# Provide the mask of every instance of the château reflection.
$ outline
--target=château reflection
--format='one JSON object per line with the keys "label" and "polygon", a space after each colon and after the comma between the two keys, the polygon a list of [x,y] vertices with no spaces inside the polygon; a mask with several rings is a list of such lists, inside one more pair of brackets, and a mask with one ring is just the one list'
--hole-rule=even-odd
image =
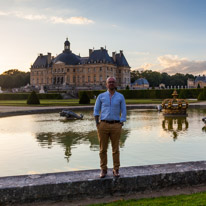
{"label": "ch\u00e2teau reflection", "polygon": [[174,141],[175,141],[180,133],[188,130],[189,124],[187,120],[187,117],[164,117],[164,120],[162,122],[162,126],[163,130],[171,134],[172,136]]}
{"label": "ch\u00e2teau reflection", "polygon": [[[39,143],[41,147],[50,149],[57,144],[63,146],[64,150],[65,157],[69,162],[69,159],[72,154],[71,149],[81,144],[90,144],[90,150],[93,151],[98,151],[99,149],[99,143],[97,135],[97,131],[96,132],[95,130],[84,133],[68,131],[70,132],[57,133],[51,132],[45,133],[47,132],[37,133],[36,136],[37,142]],[[128,136],[129,132],[128,130],[123,129],[122,132],[120,140],[120,148],[124,147],[125,142]]]}

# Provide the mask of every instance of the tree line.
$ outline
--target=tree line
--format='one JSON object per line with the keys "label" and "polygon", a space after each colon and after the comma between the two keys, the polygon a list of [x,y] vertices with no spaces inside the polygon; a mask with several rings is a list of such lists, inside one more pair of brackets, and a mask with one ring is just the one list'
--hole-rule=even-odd
{"label": "tree line", "polygon": [[[187,81],[189,78],[194,80],[195,76],[191,74],[185,74],[177,73],[173,75],[170,75],[165,72],[161,73],[156,71],[148,70],[143,71],[133,70],[135,71],[131,71],[131,83],[140,78],[144,78],[148,80],[150,87],[158,87],[160,83],[161,83],[165,84],[166,88],[168,86],[174,86],[174,85],[178,86],[183,86],[187,85]],[[30,72],[26,72],[20,71],[17,69],[12,69],[2,73],[0,76],[0,86],[4,89],[18,88],[26,85],[31,82],[30,81]]]}
{"label": "tree line", "polygon": [[0,77],[0,86],[4,89],[18,88],[27,85],[29,82],[30,84],[30,72],[26,72],[20,71],[17,69],[13,69],[6,71],[1,74]]}
{"label": "tree line", "polygon": [[166,88],[168,86],[174,86],[174,85],[178,86],[183,86],[187,85],[187,80],[190,79],[195,79],[195,76],[191,74],[185,74],[177,73],[173,75],[170,75],[165,72],[161,73],[156,71],[148,70],[143,71],[133,70],[135,71],[131,71],[131,83],[140,78],[144,78],[148,80],[150,87],[158,87],[161,83],[165,84]]}

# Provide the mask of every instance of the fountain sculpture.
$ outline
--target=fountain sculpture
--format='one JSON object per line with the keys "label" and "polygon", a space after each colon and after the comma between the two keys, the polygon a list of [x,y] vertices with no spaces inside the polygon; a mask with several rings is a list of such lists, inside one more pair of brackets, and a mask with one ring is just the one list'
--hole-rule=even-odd
{"label": "fountain sculpture", "polygon": [[175,89],[172,95],[174,97],[171,99],[166,99],[162,102],[163,114],[166,116],[187,116],[186,109],[187,111],[188,106],[188,102],[186,100],[182,99],[177,99],[177,97],[178,95],[176,90]]}
{"label": "fountain sculpture", "polygon": [[60,112],[60,116],[66,117],[68,120],[81,119],[83,119],[83,115],[82,114],[78,115],[72,111],[68,110],[63,110]]}

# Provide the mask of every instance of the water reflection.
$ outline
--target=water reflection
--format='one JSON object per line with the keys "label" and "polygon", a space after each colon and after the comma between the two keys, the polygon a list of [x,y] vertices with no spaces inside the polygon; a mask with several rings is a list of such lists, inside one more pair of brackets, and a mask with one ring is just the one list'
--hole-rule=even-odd
{"label": "water reflection", "polygon": [[[98,151],[99,149],[99,143],[97,135],[97,131],[93,130],[85,133],[77,132],[70,131],[61,133],[49,132],[45,132],[37,133],[36,136],[37,141],[41,147],[50,149],[57,144],[63,146],[64,150],[65,157],[69,162],[69,159],[72,154],[71,150],[76,146],[82,144],[90,144],[90,150],[93,151]],[[127,130],[123,130],[122,133],[120,140],[120,148],[124,147],[125,142],[128,136],[129,131]]]}
{"label": "water reflection", "polygon": [[173,139],[174,141],[177,140],[178,135],[182,132],[184,132],[188,130],[189,126],[189,122],[187,121],[187,117],[164,117],[164,120],[162,122],[162,126],[163,130],[171,134],[172,134]]}
{"label": "water reflection", "polygon": [[202,129],[202,131],[206,133],[206,127],[205,125]]}

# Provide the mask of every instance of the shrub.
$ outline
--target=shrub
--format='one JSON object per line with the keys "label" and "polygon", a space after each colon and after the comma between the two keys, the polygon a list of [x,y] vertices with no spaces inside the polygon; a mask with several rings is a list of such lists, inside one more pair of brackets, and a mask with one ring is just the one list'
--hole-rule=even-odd
{"label": "shrub", "polygon": [[127,85],[125,89],[128,90],[130,89],[129,85]]}
{"label": "shrub", "polygon": [[87,92],[83,92],[80,98],[79,103],[80,104],[90,104],[90,99],[88,95],[87,96]]}
{"label": "shrub", "polygon": [[40,104],[39,98],[38,97],[35,91],[31,91],[33,92],[28,96],[27,103],[28,104]]}

